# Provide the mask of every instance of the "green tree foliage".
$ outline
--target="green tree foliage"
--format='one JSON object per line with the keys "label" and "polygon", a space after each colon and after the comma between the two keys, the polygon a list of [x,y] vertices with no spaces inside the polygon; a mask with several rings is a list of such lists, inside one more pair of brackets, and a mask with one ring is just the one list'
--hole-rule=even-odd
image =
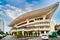
{"label": "green tree foliage", "polygon": [[57,33],[60,37],[60,30],[58,30]]}
{"label": "green tree foliage", "polygon": [[8,32],[5,33],[8,35]]}
{"label": "green tree foliage", "polygon": [[29,32],[24,31],[24,36],[30,35],[29,34]]}
{"label": "green tree foliage", "polygon": [[17,37],[21,37],[22,35],[22,31],[17,31],[16,34]]}
{"label": "green tree foliage", "polygon": [[0,34],[4,34],[4,32],[0,30]]}

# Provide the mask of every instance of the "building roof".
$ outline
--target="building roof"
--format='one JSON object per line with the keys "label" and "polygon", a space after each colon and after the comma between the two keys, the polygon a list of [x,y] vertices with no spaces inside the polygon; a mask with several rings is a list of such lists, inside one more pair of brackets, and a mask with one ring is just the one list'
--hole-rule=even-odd
{"label": "building roof", "polygon": [[60,3],[56,3],[52,5],[41,9],[36,10],[29,12],[25,13],[22,15],[21,15],[12,21],[9,25],[9,26],[13,26],[18,23],[24,21],[24,20],[36,17],[43,15],[49,14],[46,16],[51,19],[51,18],[53,14],[57,8],[59,4]]}

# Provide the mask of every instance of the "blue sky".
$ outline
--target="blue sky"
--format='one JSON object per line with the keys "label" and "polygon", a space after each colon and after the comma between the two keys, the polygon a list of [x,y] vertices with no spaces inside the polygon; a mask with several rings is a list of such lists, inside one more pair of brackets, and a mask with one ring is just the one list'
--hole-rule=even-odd
{"label": "blue sky", "polygon": [[[0,19],[3,19],[5,24],[5,29],[4,27],[5,31],[4,29],[5,32],[10,30],[10,27],[8,27],[8,24],[17,17],[27,12],[35,10],[46,7],[53,4],[57,2],[59,2],[59,0],[0,0]],[[58,23],[60,23],[60,10],[59,12],[60,8],[60,5],[54,14],[52,18],[52,20],[53,20]]]}

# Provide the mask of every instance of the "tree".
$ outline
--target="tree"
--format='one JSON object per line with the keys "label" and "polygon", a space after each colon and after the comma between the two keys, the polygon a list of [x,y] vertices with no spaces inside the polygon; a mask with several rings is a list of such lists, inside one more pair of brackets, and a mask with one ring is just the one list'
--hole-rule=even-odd
{"label": "tree", "polygon": [[16,33],[16,37],[22,37],[22,31],[17,31]]}
{"label": "tree", "polygon": [[8,35],[8,32],[5,33]]}
{"label": "tree", "polygon": [[0,34],[4,34],[3,30],[2,32],[0,28]]}
{"label": "tree", "polygon": [[60,30],[58,30],[57,33],[60,37]]}
{"label": "tree", "polygon": [[32,31],[29,31],[29,36],[32,36]]}

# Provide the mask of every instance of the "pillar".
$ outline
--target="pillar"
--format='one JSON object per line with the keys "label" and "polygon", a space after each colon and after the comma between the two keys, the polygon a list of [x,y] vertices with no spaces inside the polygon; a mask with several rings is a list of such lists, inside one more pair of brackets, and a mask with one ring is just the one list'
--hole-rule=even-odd
{"label": "pillar", "polygon": [[46,34],[46,31],[44,31],[44,34]]}
{"label": "pillar", "polygon": [[33,32],[33,36],[35,36],[35,33],[34,35],[35,32]]}
{"label": "pillar", "polygon": [[45,20],[46,16],[45,17],[44,15],[43,20]]}
{"label": "pillar", "polygon": [[41,32],[39,32],[40,34],[41,37]]}
{"label": "pillar", "polygon": [[36,36],[38,36],[38,31],[35,33],[37,33]]}
{"label": "pillar", "polygon": [[24,31],[22,31],[22,35],[24,36]]}

